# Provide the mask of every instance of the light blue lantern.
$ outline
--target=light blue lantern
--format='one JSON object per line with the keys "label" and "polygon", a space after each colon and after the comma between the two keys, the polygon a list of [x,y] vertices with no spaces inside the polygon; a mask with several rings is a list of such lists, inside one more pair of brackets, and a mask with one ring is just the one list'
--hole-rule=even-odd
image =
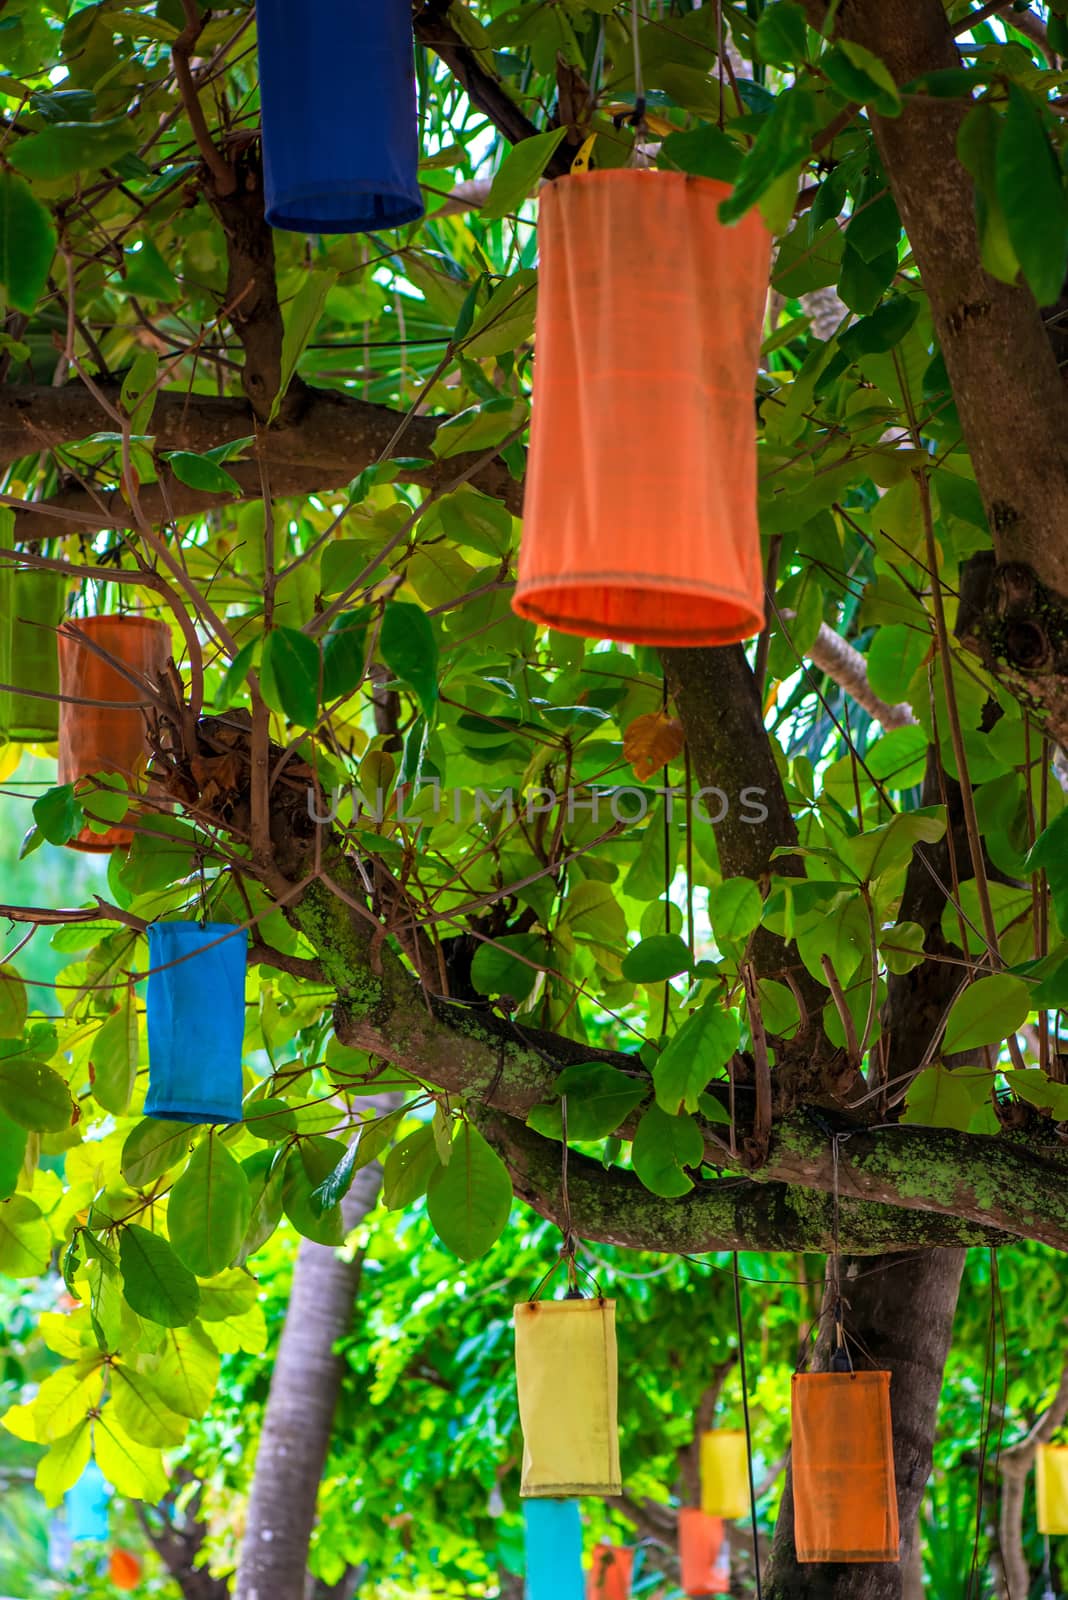
{"label": "light blue lantern", "polygon": [[151,923],[148,928],[150,967],[146,1001],[149,1056],[149,1087],[145,1105],[145,1116],[190,1123],[229,1124],[242,1119],[242,1051],[245,1023],[245,983],[248,931],[234,924],[177,921]]}
{"label": "light blue lantern", "polygon": [[106,1542],[109,1537],[109,1519],[108,1512],[110,1492],[104,1476],[94,1460],[90,1460],[81,1476],[64,1497],[68,1533],[72,1543],[87,1541]]}
{"label": "light blue lantern", "polygon": [[526,1571],[525,1600],[585,1600],[585,1584],[582,1560],[582,1527],[578,1501],[546,1498],[524,1499]]}

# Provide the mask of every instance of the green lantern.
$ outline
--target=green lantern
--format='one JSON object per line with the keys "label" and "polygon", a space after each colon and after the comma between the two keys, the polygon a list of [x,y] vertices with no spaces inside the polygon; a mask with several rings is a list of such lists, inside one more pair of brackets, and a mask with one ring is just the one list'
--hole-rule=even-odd
{"label": "green lantern", "polygon": [[[11,562],[0,560],[0,682],[11,687],[0,691],[0,742],[54,743],[58,736],[59,700],[40,697],[59,694],[57,630],[65,611],[67,580],[62,574],[41,570],[17,570]],[[0,532],[0,545],[12,549],[13,518],[9,513]]]}

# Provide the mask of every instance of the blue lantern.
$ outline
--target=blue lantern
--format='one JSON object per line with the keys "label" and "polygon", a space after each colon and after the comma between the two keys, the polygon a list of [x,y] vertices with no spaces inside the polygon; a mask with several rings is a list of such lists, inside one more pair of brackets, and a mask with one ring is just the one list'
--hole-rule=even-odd
{"label": "blue lantern", "polygon": [[585,1600],[585,1585],[582,1561],[582,1529],[578,1501],[546,1498],[524,1499],[526,1571],[526,1600]]}
{"label": "blue lantern", "polygon": [[105,1542],[109,1537],[109,1490],[102,1473],[95,1461],[90,1460],[81,1476],[64,1497],[68,1533],[71,1542],[88,1541]]}
{"label": "blue lantern", "polygon": [[420,217],[424,208],[417,180],[418,152],[411,0],[257,0],[257,16],[266,217],[271,226],[301,232],[352,233],[394,228]]}
{"label": "blue lantern", "polygon": [[148,928],[150,970],[147,992],[147,1017],[149,1056],[149,1088],[145,1105],[145,1116],[194,1123],[232,1123],[242,1118],[242,1050],[245,1022],[246,930],[234,924],[177,921],[152,923]]}

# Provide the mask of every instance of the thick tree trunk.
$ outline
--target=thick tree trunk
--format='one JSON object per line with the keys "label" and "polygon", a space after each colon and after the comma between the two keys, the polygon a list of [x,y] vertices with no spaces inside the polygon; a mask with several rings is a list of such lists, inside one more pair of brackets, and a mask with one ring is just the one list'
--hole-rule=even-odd
{"label": "thick tree trunk", "polygon": [[[846,1322],[861,1364],[890,1371],[895,1463],[902,1542],[900,1563],[798,1565],[794,1551],[792,1473],[788,1478],[775,1533],[768,1600],[906,1600],[906,1579],[913,1568],[913,1548],[918,1528],[918,1511],[931,1469],[933,1439],[944,1365],[948,1351],[965,1252],[945,1250],[910,1256],[851,1259],[842,1262],[842,1293],[848,1305]],[[820,1336],[811,1370],[829,1370],[831,1353],[832,1308],[829,1288],[824,1301]]]}
{"label": "thick tree trunk", "polygon": [[[361,1273],[361,1261],[344,1261],[336,1251],[304,1239],[299,1247],[285,1324],[274,1368],[260,1439],[235,1592],[237,1600],[306,1600],[307,1560],[320,1481],[329,1445],[343,1367],[334,1347],[350,1326]],[[359,1171],[342,1207],[348,1229],[356,1227],[376,1204],[381,1184],[381,1167],[374,1163]],[[385,1095],[371,1102],[381,1114],[393,1108],[397,1097]]]}

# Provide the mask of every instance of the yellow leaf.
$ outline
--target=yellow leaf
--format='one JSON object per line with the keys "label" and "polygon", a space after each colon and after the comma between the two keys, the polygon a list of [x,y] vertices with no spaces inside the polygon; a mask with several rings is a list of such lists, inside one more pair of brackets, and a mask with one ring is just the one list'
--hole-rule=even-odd
{"label": "yellow leaf", "polygon": [[113,1404],[105,1407],[96,1423],[94,1431],[94,1453],[101,1471],[118,1492],[131,1498],[157,1502],[162,1500],[169,1491],[169,1480],[163,1464],[161,1451],[140,1445],[128,1437],[116,1423]]}
{"label": "yellow leaf", "polygon": [[82,1420],[72,1432],[54,1442],[38,1464],[34,1483],[49,1506],[56,1506],[65,1494],[81,1476],[88,1463],[90,1452],[90,1427],[87,1420]]}
{"label": "yellow leaf", "polygon": [[681,753],[685,744],[685,737],[680,722],[660,711],[637,717],[624,732],[623,749],[625,759],[630,762],[639,781],[644,782]]}

